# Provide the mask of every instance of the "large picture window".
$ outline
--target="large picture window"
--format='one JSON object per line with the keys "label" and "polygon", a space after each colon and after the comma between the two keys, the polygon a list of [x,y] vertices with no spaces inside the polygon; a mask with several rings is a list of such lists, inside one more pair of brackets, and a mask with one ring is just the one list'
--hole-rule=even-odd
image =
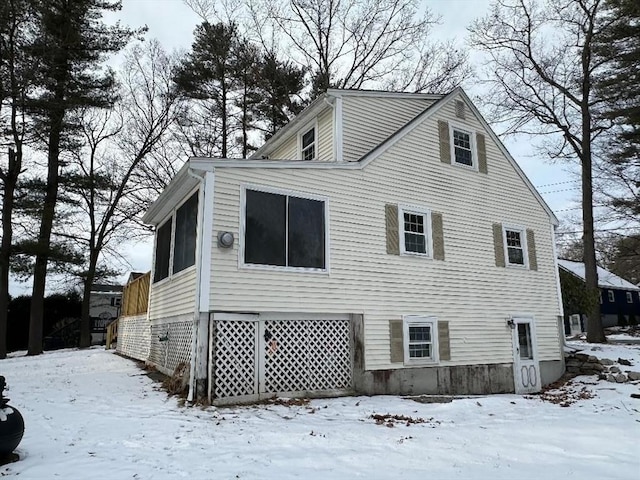
{"label": "large picture window", "polygon": [[325,248],[325,201],[283,194],[247,189],[245,193],[245,218],[244,263],[248,264],[315,269],[322,270],[326,269]]}

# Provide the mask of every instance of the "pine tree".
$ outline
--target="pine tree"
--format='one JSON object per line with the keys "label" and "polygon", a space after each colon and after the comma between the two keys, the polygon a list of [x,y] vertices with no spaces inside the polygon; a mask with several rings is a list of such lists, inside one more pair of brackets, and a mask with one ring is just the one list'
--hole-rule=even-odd
{"label": "pine tree", "polygon": [[[215,121],[219,121],[220,141],[219,153],[221,157],[226,158],[229,153],[229,141],[234,127],[231,123],[231,95],[235,86],[234,71],[238,46],[238,29],[234,23],[226,24],[222,23],[212,24],[208,22],[204,22],[197,27],[194,33],[194,40],[191,50],[182,63],[175,78],[176,84],[185,97],[205,103],[204,108]],[[210,122],[210,118],[204,120]]]}
{"label": "pine tree", "polygon": [[141,30],[133,30],[119,26],[107,26],[101,21],[102,13],[121,10],[121,1],[95,0],[32,0],[35,13],[36,36],[29,50],[40,63],[40,74],[37,80],[38,95],[29,102],[30,111],[38,123],[47,155],[47,186],[41,214],[33,278],[28,355],[35,355],[42,352],[43,328],[43,312],[48,260],[62,165],[60,157],[63,150],[73,147],[74,126],[69,120],[69,113],[83,107],[109,107],[114,101],[113,89],[114,81],[112,72],[100,69],[101,64],[107,55],[118,52]]}
{"label": "pine tree", "polygon": [[623,217],[637,220],[640,215],[640,3],[636,0],[606,0],[606,24],[596,45],[595,54],[605,66],[598,75],[596,84],[600,98],[606,98],[603,115],[614,122],[613,134],[610,138],[606,156],[608,164],[605,169],[618,184],[623,183],[625,187],[620,194],[610,196],[610,202],[613,208],[622,213]]}
{"label": "pine tree", "polygon": [[295,66],[292,62],[279,60],[274,51],[265,53],[260,63],[258,88],[260,93],[261,100],[256,106],[257,114],[266,124],[264,130],[266,139],[270,138],[294,116],[300,112],[305,105],[301,100],[301,92],[305,85],[305,70]]}

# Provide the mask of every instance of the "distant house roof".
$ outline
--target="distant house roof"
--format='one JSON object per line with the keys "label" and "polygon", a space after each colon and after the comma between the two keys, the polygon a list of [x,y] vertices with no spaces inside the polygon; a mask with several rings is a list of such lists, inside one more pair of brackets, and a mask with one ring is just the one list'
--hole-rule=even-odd
{"label": "distant house roof", "polygon": [[121,285],[110,285],[98,284],[94,284],[92,287],[91,291],[94,292],[111,292],[118,293],[123,291],[123,286]]}
{"label": "distant house roof", "polygon": [[[597,267],[598,277],[598,284],[600,288],[610,288],[636,291],[640,291],[640,287],[636,286],[620,277],[600,267]],[[558,263],[560,267],[573,274],[583,280],[585,280],[585,267],[584,263],[571,261],[562,259],[558,259]]]}

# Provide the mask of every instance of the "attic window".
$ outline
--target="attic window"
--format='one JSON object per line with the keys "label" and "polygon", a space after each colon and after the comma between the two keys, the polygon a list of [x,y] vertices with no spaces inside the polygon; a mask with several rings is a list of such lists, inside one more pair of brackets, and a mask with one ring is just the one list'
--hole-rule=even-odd
{"label": "attic window", "polygon": [[472,135],[470,132],[452,127],[451,137],[452,135],[452,145],[454,150],[452,156],[456,164],[462,165],[470,167],[474,167],[475,163],[473,154]]}
{"label": "attic window", "polygon": [[305,131],[301,134],[299,139],[301,156],[302,160],[309,161],[316,159],[316,130],[315,125],[309,129]]}

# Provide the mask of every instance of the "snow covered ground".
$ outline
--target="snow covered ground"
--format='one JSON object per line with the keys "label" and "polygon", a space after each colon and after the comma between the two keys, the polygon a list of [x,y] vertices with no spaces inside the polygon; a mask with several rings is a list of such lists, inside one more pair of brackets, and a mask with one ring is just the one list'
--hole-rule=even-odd
{"label": "snow covered ground", "polygon": [[[355,479],[554,479],[640,479],[640,401],[629,396],[640,391],[639,385],[599,382],[593,377],[578,377],[560,393],[576,401],[566,408],[539,398],[507,395],[461,399],[448,403],[423,403],[392,396],[364,397],[313,400],[303,405],[267,405],[227,408],[181,407],[175,398],[170,398],[132,362],[100,348],[82,351],[65,350],[34,357],[19,356],[0,361],[0,374],[7,376],[11,404],[20,409],[26,421],[26,432],[18,451],[21,461],[0,468],[0,476],[39,480],[160,479]],[[631,360],[640,371],[640,347],[604,346],[594,352],[615,360],[620,356]],[[371,416],[378,414],[402,415],[413,420],[377,421]]]}

